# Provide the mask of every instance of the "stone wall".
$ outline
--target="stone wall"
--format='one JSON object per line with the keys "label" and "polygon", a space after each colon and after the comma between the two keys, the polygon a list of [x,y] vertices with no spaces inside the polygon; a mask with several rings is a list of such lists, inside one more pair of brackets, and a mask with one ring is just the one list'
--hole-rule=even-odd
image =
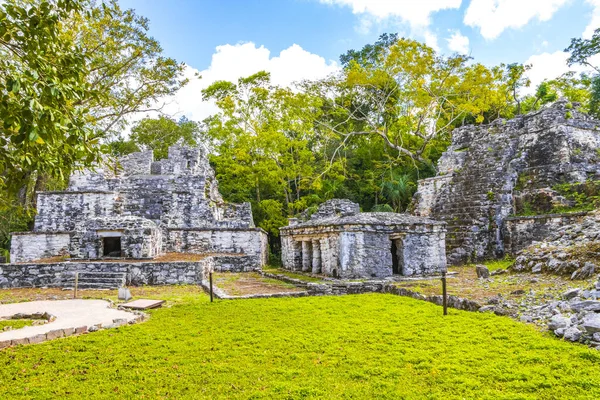
{"label": "stone wall", "polygon": [[104,254],[103,241],[104,237],[119,237],[121,244],[121,253],[119,257],[139,259],[144,258],[152,258],[162,253],[162,234],[155,222],[142,218],[129,216],[118,218],[93,218],[80,224],[71,239],[70,253],[73,258],[94,259],[109,256],[109,254]]}
{"label": "stone wall", "polygon": [[452,145],[443,155],[438,164],[440,174],[437,179],[420,181],[416,198],[415,213],[447,222],[446,244],[449,264],[457,264],[505,255],[504,225],[507,217],[515,213],[515,198],[522,192],[550,191],[554,184],[569,182],[582,182],[587,179],[600,179],[600,154],[596,151],[600,146],[599,122],[576,110],[578,105],[560,101],[548,108],[510,120],[497,120],[488,125],[466,126],[453,131]]}
{"label": "stone wall", "polygon": [[71,261],[58,263],[36,264],[0,264],[0,288],[41,287],[62,287],[64,282],[70,279],[75,272],[106,272],[127,274],[128,284],[145,284],[154,285],[177,284],[199,284],[210,269],[214,267],[215,259],[209,257],[197,262],[75,262]]}
{"label": "stone wall", "polygon": [[580,212],[578,213],[551,214],[532,216],[510,217],[506,219],[503,232],[505,249],[505,253],[513,255],[526,248],[534,242],[540,242],[558,232],[565,226],[575,223],[583,223],[588,212]]}
{"label": "stone wall", "polygon": [[[425,232],[417,234],[402,234],[401,239],[402,243],[397,245],[401,268],[401,276],[430,275],[446,271],[445,234],[443,230],[434,232]],[[394,234],[391,239],[395,239]]]}
{"label": "stone wall", "polygon": [[206,230],[186,229],[168,229],[168,252],[194,253],[198,254],[207,253],[220,253],[243,254],[254,260],[252,268],[259,268],[267,263],[268,259],[268,241],[266,232],[258,228],[252,229],[241,229],[237,230],[221,229]]}
{"label": "stone wall", "polygon": [[69,255],[70,237],[70,233],[63,233],[58,232],[54,233],[39,234],[31,233],[19,233],[13,234],[12,239],[10,253],[10,258],[11,262],[26,262],[56,256],[65,256]]}
{"label": "stone wall", "polygon": [[37,214],[35,218],[34,231],[71,231],[75,229],[76,225],[90,218],[113,215],[115,211],[115,206],[116,194],[111,192],[101,192],[42,192],[38,194],[37,201]]}
{"label": "stone wall", "polygon": [[418,191],[415,196],[414,208],[413,212],[417,215],[427,217],[431,216],[431,212],[442,189],[452,179],[452,175],[449,174],[425,179],[419,180],[418,185],[419,183]]}

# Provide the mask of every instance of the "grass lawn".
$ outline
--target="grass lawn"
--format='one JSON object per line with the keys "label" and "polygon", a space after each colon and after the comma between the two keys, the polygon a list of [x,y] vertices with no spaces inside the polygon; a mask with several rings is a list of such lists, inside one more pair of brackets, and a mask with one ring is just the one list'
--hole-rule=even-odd
{"label": "grass lawn", "polygon": [[296,292],[303,290],[295,286],[295,285],[278,280],[262,277],[258,272],[239,273],[220,272],[214,273],[215,285],[227,294],[231,296],[239,296],[257,294],[289,292]]}
{"label": "grass lawn", "polygon": [[296,279],[306,282],[321,282],[322,280],[321,278],[313,276],[303,273],[299,273],[291,271],[276,267],[268,266],[264,268],[263,267],[263,271],[275,274],[285,275],[285,276]]}
{"label": "grass lawn", "polygon": [[591,399],[600,397],[600,352],[557,340],[530,327],[504,317],[451,310],[449,316],[443,317],[439,306],[398,296],[377,294],[346,296],[217,301],[210,304],[205,294],[188,289],[178,298],[172,297],[168,307],[151,311],[152,317],[148,322],[45,343],[0,351],[0,398],[124,398],[252,399],[256,398],[451,399]]}
{"label": "grass lawn", "polygon": [[33,320],[27,319],[9,319],[7,320],[0,320],[0,331],[2,331],[8,327],[12,329],[18,329],[22,328],[26,326],[31,326],[33,322]]}

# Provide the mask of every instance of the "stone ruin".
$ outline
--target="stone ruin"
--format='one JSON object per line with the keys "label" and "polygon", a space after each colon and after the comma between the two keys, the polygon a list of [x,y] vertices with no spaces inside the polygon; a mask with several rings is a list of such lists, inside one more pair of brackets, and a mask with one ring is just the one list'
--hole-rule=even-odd
{"label": "stone ruin", "polygon": [[33,232],[14,233],[11,242],[10,259],[12,263],[25,263],[48,258],[64,258],[70,261],[115,259],[125,261],[133,259],[150,261],[166,253],[183,253],[206,254],[227,257],[229,270],[246,271],[262,267],[267,261],[267,236],[263,229],[255,228],[250,203],[232,204],[224,202],[219,192],[216,179],[204,149],[173,146],[169,148],[167,159],[153,161],[153,151],[133,153],[107,165],[73,174],[66,191],[38,193],[36,214]]}
{"label": "stone ruin", "polygon": [[[418,191],[415,196],[414,214],[447,222],[446,249],[450,265],[513,255],[537,241],[541,241],[568,225],[585,219],[585,214],[562,213],[558,214],[548,212],[557,206],[567,208],[574,205],[553,188],[558,184],[592,181],[600,179],[600,122],[576,110],[578,105],[561,100],[547,108],[509,120],[497,120],[488,125],[467,126],[456,129],[452,136],[452,144],[439,160],[437,177],[419,180]],[[534,215],[526,215],[527,204],[536,204],[541,211]]]}
{"label": "stone ruin", "polygon": [[323,203],[308,220],[290,219],[290,225],[280,229],[283,267],[288,270],[309,272],[344,278],[379,278],[400,275],[406,276],[435,274],[446,270],[446,258],[444,241],[446,224],[425,218],[405,214],[378,212],[360,212],[358,204],[345,200],[334,199]]}

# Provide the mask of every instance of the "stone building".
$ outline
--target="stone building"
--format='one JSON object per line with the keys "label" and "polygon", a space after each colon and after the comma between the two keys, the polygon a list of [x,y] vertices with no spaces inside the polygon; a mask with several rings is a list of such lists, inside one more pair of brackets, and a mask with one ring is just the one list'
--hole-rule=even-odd
{"label": "stone building", "polygon": [[449,263],[456,264],[513,254],[540,239],[583,216],[569,213],[554,213],[555,209],[567,209],[574,205],[557,190],[557,185],[600,180],[600,122],[576,110],[578,105],[561,100],[547,108],[509,120],[497,120],[488,125],[467,126],[456,129],[453,133],[451,145],[438,161],[438,173],[436,177],[420,180],[413,214],[447,222],[446,249]]}
{"label": "stone building", "polygon": [[284,268],[291,270],[318,273],[335,277],[354,278],[388,277],[394,275],[424,275],[442,272],[446,270],[445,239],[445,224],[421,217],[394,213],[360,212],[358,204],[345,200],[334,199],[323,203],[315,213],[306,221],[291,218],[289,226],[280,229],[282,248],[282,257]]}
{"label": "stone building", "polygon": [[10,254],[11,263],[23,263],[51,257],[63,257],[72,260],[94,260],[110,258],[150,260],[165,253],[185,253],[235,255],[236,265],[231,269],[248,270],[261,267],[267,262],[267,234],[254,226],[250,204],[226,204],[220,195],[214,173],[203,149],[171,146],[166,159],[154,161],[152,151],[136,153],[123,157],[112,164],[73,174],[66,191],[38,193],[37,210],[33,232],[13,233]]}

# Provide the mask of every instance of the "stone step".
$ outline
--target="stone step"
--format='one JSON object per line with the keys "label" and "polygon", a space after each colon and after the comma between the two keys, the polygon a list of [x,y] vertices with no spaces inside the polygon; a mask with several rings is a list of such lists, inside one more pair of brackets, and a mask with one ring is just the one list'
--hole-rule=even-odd
{"label": "stone step", "polygon": [[[122,287],[126,284],[126,273],[96,272],[87,272],[83,271],[79,273],[77,284],[78,288],[85,289],[116,289]],[[75,287],[75,272],[64,273],[61,286],[71,288]]]}

